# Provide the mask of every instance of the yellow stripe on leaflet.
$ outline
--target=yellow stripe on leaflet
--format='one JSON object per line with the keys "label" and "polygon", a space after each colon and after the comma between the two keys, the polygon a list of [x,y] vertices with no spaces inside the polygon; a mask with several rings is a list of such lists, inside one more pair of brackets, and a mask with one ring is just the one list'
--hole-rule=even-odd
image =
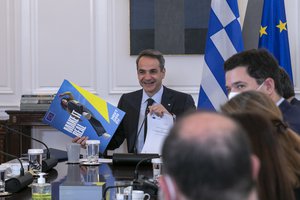
{"label": "yellow stripe on leaflet", "polygon": [[103,117],[108,123],[110,123],[108,109],[107,104],[108,103],[99,97],[93,94],[79,86],[71,82],[70,82],[74,88],[78,90],[90,103]]}

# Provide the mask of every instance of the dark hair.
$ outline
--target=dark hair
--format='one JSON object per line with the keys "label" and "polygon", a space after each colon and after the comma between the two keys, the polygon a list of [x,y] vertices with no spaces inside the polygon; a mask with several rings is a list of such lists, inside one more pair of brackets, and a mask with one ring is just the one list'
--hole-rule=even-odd
{"label": "dark hair", "polygon": [[278,95],[282,96],[282,90],[280,82],[279,66],[277,60],[265,49],[251,49],[253,50],[244,51],[240,53],[238,53],[230,57],[224,64],[224,70],[225,72],[229,71],[238,67],[245,67],[247,68],[247,72],[252,78],[256,79],[257,84],[261,85],[266,78],[271,78],[273,79],[275,84],[275,88],[278,94]]}
{"label": "dark hair", "polygon": [[236,126],[230,130],[219,130],[225,133],[224,136],[217,136],[214,134],[208,134],[204,141],[194,140],[190,140],[181,137],[181,129],[184,119],[188,116],[197,114],[199,112],[194,112],[186,115],[176,122],[166,139],[163,148],[162,153],[164,164],[164,171],[174,179],[179,189],[184,196],[191,200],[207,199],[212,200],[241,200],[247,197],[254,186],[254,180],[252,176],[251,155],[250,145],[244,132],[237,124],[233,122]]}
{"label": "dark hair", "polygon": [[289,182],[285,167],[286,163],[286,159],[283,152],[282,148],[278,145],[278,138],[274,136],[277,134],[277,127],[274,126],[271,121],[262,115],[255,113],[237,113],[229,115],[232,117],[243,127],[247,134],[251,142],[253,151],[259,158],[261,162],[261,165],[257,183],[258,199],[263,200],[284,200],[288,199],[290,200],[294,199],[292,184]]}
{"label": "dark hair", "polygon": [[159,66],[161,70],[164,70],[165,68],[165,60],[162,53],[160,51],[152,49],[146,49],[142,51],[141,51],[138,56],[136,60],[136,65],[138,68],[139,59],[140,61],[141,57],[149,57],[157,59],[159,62]]}
{"label": "dark hair", "polygon": [[283,121],[282,113],[278,107],[270,97],[265,94],[261,92],[253,91],[246,91],[231,99],[221,106],[221,109],[223,113],[231,114],[234,113],[254,112],[264,116],[270,120],[276,128],[276,133],[277,140],[284,153],[284,156],[287,160],[285,167],[285,171],[288,175],[289,180],[292,184],[294,188],[298,188],[300,186],[300,182],[299,178],[300,176],[300,136],[295,132],[286,126],[286,125]]}
{"label": "dark hair", "polygon": [[282,96],[286,99],[291,98],[289,97],[294,97],[295,95],[294,87],[292,82],[287,72],[281,67],[279,69],[280,74],[279,78],[280,76],[280,81],[282,89],[282,94],[283,92]]}

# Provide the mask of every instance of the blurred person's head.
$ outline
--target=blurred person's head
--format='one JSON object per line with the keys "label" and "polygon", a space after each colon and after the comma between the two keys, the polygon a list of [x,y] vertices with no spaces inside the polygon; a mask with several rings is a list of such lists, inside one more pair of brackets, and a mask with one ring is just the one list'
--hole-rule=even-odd
{"label": "blurred person's head", "polygon": [[275,102],[279,101],[282,95],[282,91],[279,79],[279,66],[276,60],[267,50],[263,49],[252,49],[235,54],[225,61],[224,66],[226,86],[229,98],[233,96],[238,93],[251,90],[256,90],[261,91],[266,94]]}
{"label": "blurred person's head", "polygon": [[295,97],[295,93],[293,84],[288,74],[285,70],[284,68],[280,67],[280,81],[282,89],[283,94],[282,96],[289,101],[290,101],[292,97],[293,98]]}
{"label": "blurred person's head", "polygon": [[160,180],[160,185],[166,200],[180,199],[197,200],[221,200],[241,200],[255,198],[255,183],[259,168],[259,162],[257,158],[251,154],[250,144],[243,129],[234,121],[230,118],[216,113],[198,112],[194,112],[188,114],[177,121],[164,142],[162,154],[164,166],[164,174]]}
{"label": "blurred person's head", "polygon": [[276,137],[278,137],[278,142],[280,146],[284,151],[284,155],[287,159],[286,168],[287,173],[290,181],[295,188],[300,186],[299,178],[300,174],[300,138],[298,134],[291,130],[288,126],[283,120],[282,114],[280,110],[272,100],[268,96],[261,92],[253,91],[246,91],[234,97],[224,104],[221,108],[221,112],[228,114],[239,113],[243,113],[251,111],[262,115],[269,119],[273,124],[276,128]]}
{"label": "blurred person's head", "polygon": [[282,148],[279,146],[278,139],[279,138],[274,135],[278,134],[276,128],[270,120],[264,116],[260,114],[251,112],[243,113],[234,113],[229,115],[238,122],[244,129],[251,142],[253,153],[258,156],[261,164],[257,183],[258,199],[263,200],[279,200],[294,199],[292,185],[289,180],[285,169],[286,161]]}

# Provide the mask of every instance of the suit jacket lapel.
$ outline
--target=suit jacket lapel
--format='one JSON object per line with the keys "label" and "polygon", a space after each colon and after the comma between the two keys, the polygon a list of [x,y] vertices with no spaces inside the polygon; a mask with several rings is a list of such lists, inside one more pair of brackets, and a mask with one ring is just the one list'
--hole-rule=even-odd
{"label": "suit jacket lapel", "polygon": [[163,85],[164,89],[162,97],[161,104],[171,113],[174,103],[174,99],[172,93],[169,91],[171,90],[166,87],[164,86]]}
{"label": "suit jacket lapel", "polygon": [[133,153],[135,141],[136,139],[136,135],[138,131],[139,114],[141,105],[142,94],[142,90],[139,90],[131,96],[130,101],[130,106],[128,111],[127,111],[130,117],[129,119],[128,117],[128,122],[130,125],[128,130],[128,134],[129,134],[127,137],[128,151]]}
{"label": "suit jacket lapel", "polygon": [[134,110],[135,109],[133,113],[132,111],[132,117],[133,123],[136,123],[136,127],[137,129],[139,118],[140,109],[141,105],[142,95],[142,90],[139,90],[137,94],[134,96],[132,102]]}

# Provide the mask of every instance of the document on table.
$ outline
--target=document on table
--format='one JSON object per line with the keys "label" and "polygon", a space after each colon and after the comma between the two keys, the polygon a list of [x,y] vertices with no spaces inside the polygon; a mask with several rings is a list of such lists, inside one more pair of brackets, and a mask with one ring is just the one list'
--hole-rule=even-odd
{"label": "document on table", "polygon": [[154,114],[150,115],[151,114],[148,114],[147,119],[148,126],[147,135],[144,146],[143,145],[142,153],[156,153],[160,155],[161,155],[162,146],[165,139],[169,132],[169,131],[173,124],[173,119],[172,115],[166,114],[165,114],[161,117],[159,117]]}

